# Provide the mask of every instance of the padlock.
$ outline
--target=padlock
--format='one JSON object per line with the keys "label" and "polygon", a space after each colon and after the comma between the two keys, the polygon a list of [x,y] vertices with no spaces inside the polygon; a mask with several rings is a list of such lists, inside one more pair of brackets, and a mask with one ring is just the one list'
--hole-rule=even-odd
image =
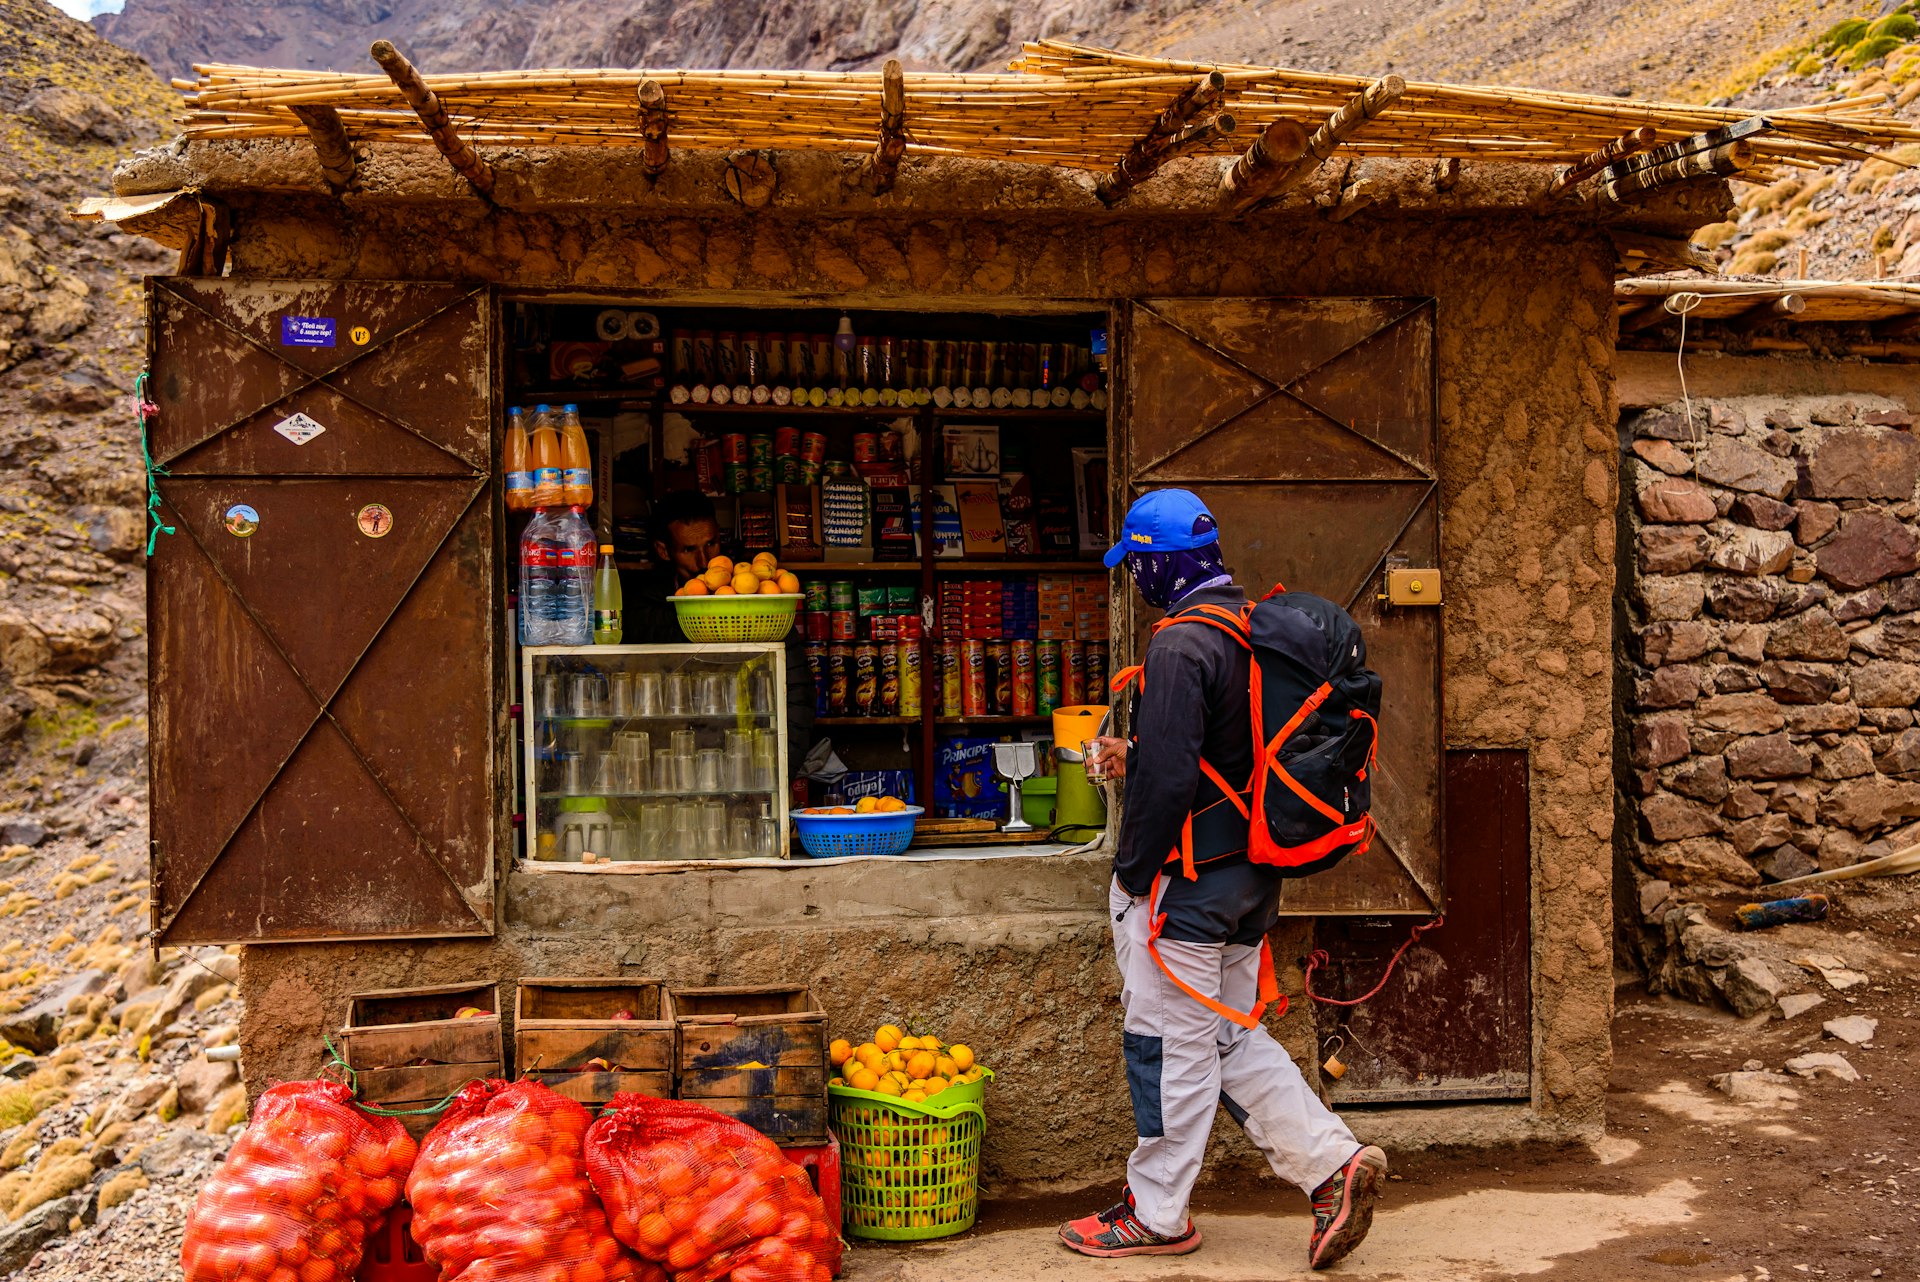
{"label": "padlock", "polygon": [[1339,1059],[1337,1054],[1330,1054],[1320,1067],[1326,1074],[1336,1080],[1342,1078],[1347,1070],[1347,1066]]}

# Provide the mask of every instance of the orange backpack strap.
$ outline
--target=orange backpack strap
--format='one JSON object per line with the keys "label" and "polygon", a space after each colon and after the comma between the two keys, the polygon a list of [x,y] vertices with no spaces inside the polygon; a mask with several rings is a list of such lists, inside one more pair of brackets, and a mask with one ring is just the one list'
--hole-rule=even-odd
{"label": "orange backpack strap", "polygon": [[1251,1011],[1242,1013],[1197,990],[1174,973],[1161,956],[1157,946],[1168,915],[1157,910],[1163,877],[1157,875],[1148,897],[1151,920],[1147,944],[1150,956],[1175,987],[1224,1019],[1246,1029],[1257,1028],[1268,1006],[1276,1006],[1276,1015],[1284,1015],[1288,1005],[1286,997],[1280,993],[1273,967],[1270,941],[1264,936],[1260,945],[1257,1002]]}

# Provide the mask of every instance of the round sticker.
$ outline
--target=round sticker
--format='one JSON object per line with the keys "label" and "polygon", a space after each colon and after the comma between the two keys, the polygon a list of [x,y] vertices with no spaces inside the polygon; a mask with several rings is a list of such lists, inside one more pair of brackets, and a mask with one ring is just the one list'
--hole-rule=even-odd
{"label": "round sticker", "polygon": [[364,326],[355,326],[349,332],[350,340],[357,345],[366,345],[370,340],[370,330]]}
{"label": "round sticker", "polygon": [[228,509],[224,518],[225,527],[230,534],[238,538],[247,538],[257,530],[259,522],[258,512],[252,507],[244,504],[235,504]]}
{"label": "round sticker", "polygon": [[377,539],[386,536],[393,528],[393,516],[389,508],[382,504],[373,503],[362,506],[357,515],[357,524],[362,534],[369,538]]}

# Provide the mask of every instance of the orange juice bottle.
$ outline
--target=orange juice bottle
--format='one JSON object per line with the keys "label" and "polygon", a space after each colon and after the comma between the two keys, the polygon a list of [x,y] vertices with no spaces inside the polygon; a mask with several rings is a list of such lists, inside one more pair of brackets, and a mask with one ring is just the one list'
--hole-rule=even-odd
{"label": "orange juice bottle", "polygon": [[529,458],[529,442],[522,408],[511,407],[503,450],[503,468],[505,479],[505,508],[510,511],[530,510],[533,479]]}
{"label": "orange juice bottle", "polygon": [[553,420],[554,416],[549,406],[543,404],[536,406],[529,437],[529,462],[532,475],[530,506],[537,508],[556,507],[562,505],[562,453],[560,437]]}
{"label": "orange juice bottle", "polygon": [[562,504],[584,509],[590,506],[593,500],[592,467],[589,449],[576,404],[564,405],[560,418],[562,482]]}

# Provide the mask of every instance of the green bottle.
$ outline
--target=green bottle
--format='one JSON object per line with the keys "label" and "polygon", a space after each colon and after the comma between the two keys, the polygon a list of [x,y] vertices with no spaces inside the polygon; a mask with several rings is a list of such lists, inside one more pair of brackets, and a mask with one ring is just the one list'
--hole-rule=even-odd
{"label": "green bottle", "polygon": [[613,559],[614,545],[602,544],[599,549],[600,555],[595,578],[592,615],[593,640],[595,644],[616,645],[621,643],[623,636],[623,606],[620,579]]}

